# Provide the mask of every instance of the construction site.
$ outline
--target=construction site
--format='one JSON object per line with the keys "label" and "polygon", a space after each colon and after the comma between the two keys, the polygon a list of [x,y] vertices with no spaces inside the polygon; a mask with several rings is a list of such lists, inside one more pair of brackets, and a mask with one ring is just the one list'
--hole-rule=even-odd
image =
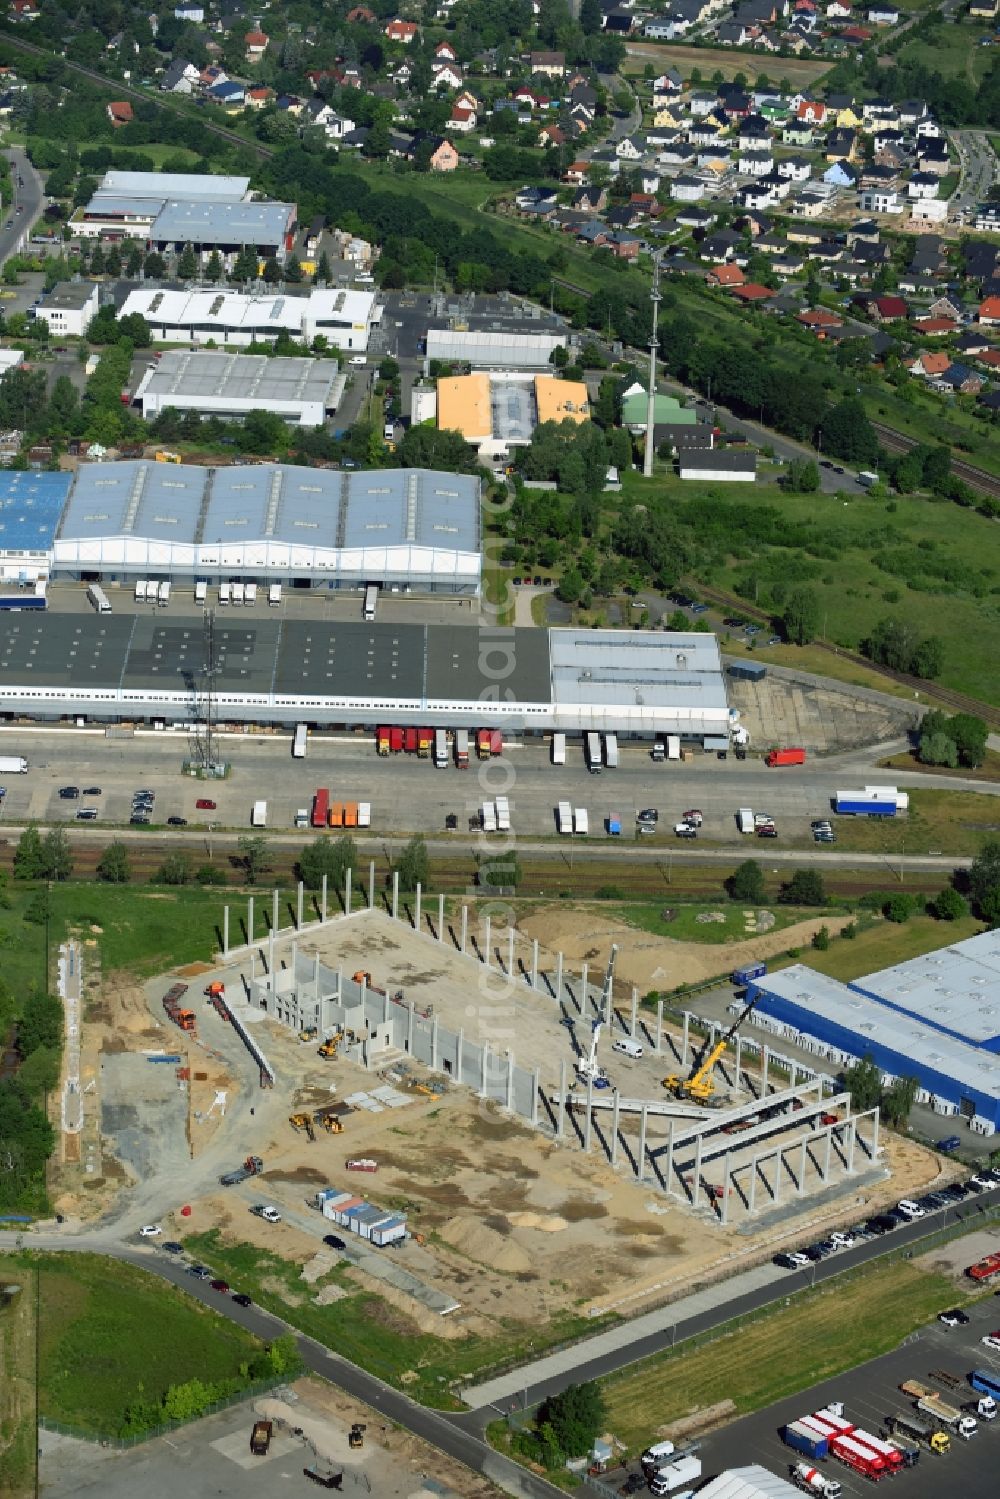
{"label": "construction site", "polygon": [[618,977],[629,957],[612,942],[584,963],[571,962],[484,907],[425,900],[326,916],[325,894],[308,920],[301,891],[280,926],[278,901],[256,896],[257,914],[226,911],[219,965],[198,964],[118,993],[98,992],[86,940],[65,959],[86,998],[78,1087],[82,1104],[56,1183],[58,1211],[84,1219],[96,1216],[127,1188],[131,1211],[161,1221],[168,1236],[217,1231],[224,1241],[252,1244],[300,1268],[303,1298],[330,1300],[373,1290],[400,1327],[445,1339],[508,1336],[511,1325],[645,1309],[770,1258],[783,1245],[845,1225],[935,1181],[940,1162],[917,1145],[881,1132],[876,1111],[855,1115],[833,1080],[790,1063],[773,1036],[752,1026],[744,993],[734,988],[729,1024],[704,1027],[641,1003],[638,990]]}

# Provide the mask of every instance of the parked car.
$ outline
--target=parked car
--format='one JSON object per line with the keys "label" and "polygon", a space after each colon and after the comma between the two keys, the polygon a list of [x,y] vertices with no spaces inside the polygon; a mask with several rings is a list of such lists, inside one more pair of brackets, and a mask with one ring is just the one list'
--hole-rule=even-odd
{"label": "parked car", "polygon": [[698,809],[691,809],[682,813],[682,820],[696,827],[700,828],[703,824],[704,819],[702,811]]}
{"label": "parked car", "polygon": [[80,794],[80,788],[73,786],[67,786],[60,789],[58,793],[60,798],[70,800],[79,798]]}
{"label": "parked car", "polygon": [[639,811],[636,820],[639,822],[647,822],[656,823],[658,820],[658,809],[654,808],[647,808]]}
{"label": "parked car", "polygon": [[166,1241],[161,1244],[160,1248],[164,1251],[171,1254],[177,1254],[182,1253],[184,1247],[181,1243],[174,1241]]}
{"label": "parked car", "polygon": [[96,820],[98,816],[98,810],[95,808],[81,808],[75,813],[76,820]]}
{"label": "parked car", "polygon": [[1000,1351],[1000,1329],[983,1336],[980,1340],[982,1345],[994,1351]]}
{"label": "parked car", "polygon": [[248,1307],[252,1305],[252,1298],[248,1295],[244,1293],[234,1293],[232,1299],[236,1304],[244,1307]]}
{"label": "parked car", "polygon": [[959,1308],[954,1308],[949,1310],[944,1311],[938,1315],[938,1321],[949,1328],[968,1324],[970,1320],[969,1316]]}
{"label": "parked car", "polygon": [[228,1294],[230,1290],[229,1284],[223,1279],[213,1279],[210,1283],[210,1288],[221,1294]]}
{"label": "parked car", "polygon": [[676,836],[681,838],[692,839],[697,837],[697,829],[684,821],[675,825],[674,831]]}
{"label": "parked car", "polygon": [[139,1233],[141,1237],[156,1237],[162,1235],[162,1227],[157,1224],[150,1224],[140,1228]]}
{"label": "parked car", "polygon": [[341,1251],[346,1249],[346,1243],[343,1238],[333,1234],[324,1236],[323,1242],[333,1248]]}
{"label": "parked car", "polygon": [[211,1279],[212,1273],[208,1268],[203,1265],[198,1264],[189,1267],[187,1273],[199,1280],[204,1280]]}
{"label": "parked car", "polygon": [[773,1263],[782,1268],[801,1268],[809,1264],[809,1257],[805,1254],[797,1251],[779,1252],[773,1259]]}
{"label": "parked car", "polygon": [[906,1219],[914,1220],[925,1216],[924,1209],[920,1207],[918,1203],[909,1199],[903,1199],[896,1206],[896,1212]]}
{"label": "parked car", "polygon": [[93,786],[84,788],[83,793],[84,796],[98,796],[102,795],[102,788],[98,786]]}
{"label": "parked car", "polygon": [[179,816],[172,816],[167,818],[167,822],[168,826],[182,827],[187,825],[187,819]]}
{"label": "parked car", "polygon": [[758,838],[777,838],[778,834],[776,827],[773,824],[758,826],[755,831]]}
{"label": "parked car", "polygon": [[213,800],[201,798],[195,802],[196,809],[201,810],[217,810],[217,803]]}

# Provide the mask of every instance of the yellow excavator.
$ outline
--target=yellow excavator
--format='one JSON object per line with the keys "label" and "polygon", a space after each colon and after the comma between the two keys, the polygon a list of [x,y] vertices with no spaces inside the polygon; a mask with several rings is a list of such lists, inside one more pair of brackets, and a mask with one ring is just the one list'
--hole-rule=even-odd
{"label": "yellow excavator", "polygon": [[312,1121],[306,1113],[296,1113],[289,1117],[289,1122],[293,1129],[300,1132],[304,1131],[307,1135],[310,1141],[315,1141],[315,1132]]}
{"label": "yellow excavator", "polygon": [[744,1008],[734,1023],[708,1051],[706,1043],[696,1058],[691,1072],[686,1078],[673,1074],[663,1079],[662,1086],[677,1098],[705,1104],[712,1098],[714,1090],[713,1071],[729,1044],[753,1010],[759,996],[755,996]]}
{"label": "yellow excavator", "polygon": [[330,1037],[322,1043],[318,1049],[318,1055],[324,1058],[333,1059],[337,1058],[339,1043],[339,1036],[335,1035]]}
{"label": "yellow excavator", "polygon": [[334,1115],[328,1114],[324,1114],[319,1117],[318,1121],[323,1129],[330,1134],[339,1134],[344,1132],[344,1125],[341,1119]]}

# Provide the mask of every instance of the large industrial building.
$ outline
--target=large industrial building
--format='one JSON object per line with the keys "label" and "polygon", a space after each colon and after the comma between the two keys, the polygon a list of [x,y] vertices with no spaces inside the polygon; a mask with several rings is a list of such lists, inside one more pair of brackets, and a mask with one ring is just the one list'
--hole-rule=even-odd
{"label": "large industrial building", "polygon": [[138,577],[191,585],[198,580],[276,582],[298,589],[356,589],[368,584],[427,593],[479,594],[481,568],[479,481],[473,477],[419,470],[385,470],[351,473],[278,464],[240,465],[219,468],[134,461],[82,465],[74,475],[0,472],[0,574],[23,584],[54,577],[130,585]]}
{"label": "large industrial building", "polygon": [[238,348],[257,343],[273,343],[282,333],[310,344],[321,334],[331,347],[365,352],[373,325],[379,321],[383,312],[372,292],[314,288],[300,294],[288,293],[245,294],[229,290],[180,290],[146,285],[131,292],[119,310],[119,317],[138,314],[146,320],[154,342],[205,344]]}
{"label": "large industrial building", "polygon": [[467,363],[475,370],[551,370],[551,354],[557,348],[567,348],[568,334],[560,332],[531,332],[453,329],[429,329],[426,338],[427,362]]}
{"label": "large industrial building", "polygon": [[918,1101],[931,1105],[942,1116],[962,1115],[979,1134],[994,1134],[1000,1122],[1000,932],[986,933],[845,984],[798,964],[770,975],[751,985],[751,992],[759,996],[754,1018],[834,1062],[843,1065],[868,1054],[887,1077],[915,1077],[919,1084]]}
{"label": "large industrial building", "polygon": [[295,204],[251,200],[248,178],[208,175],[109,171],[87,205],[75,212],[71,221],[75,233],[84,238],[135,239],[160,252],[180,253],[188,244],[205,259],[216,250],[228,266],[243,248],[254,248],[262,260],[273,257],[283,262],[294,237],[297,216]]}
{"label": "large industrial building", "polygon": [[286,358],[206,351],[168,351],[145,372],[135,392],[134,403],[141,407],[143,417],[148,420],[169,408],[228,419],[241,419],[254,410],[276,413],[293,426],[318,427],[338,409],[348,378],[334,359]]}
{"label": "large industrial building", "polygon": [[[380,723],[431,727],[492,726],[513,734],[599,731],[646,737],[673,732],[697,743],[728,735],[729,711],[715,637],[645,632],[473,628],[468,625],[407,624],[294,618],[266,609],[217,612],[212,692],[216,714],[225,723],[373,727]],[[48,720],[76,717],[102,722],[144,721],[187,726],[203,714],[207,662],[203,615],[146,612],[111,593],[111,614],[19,612],[7,618],[0,639],[0,715]],[[237,496],[230,495],[229,517],[242,514]]]}

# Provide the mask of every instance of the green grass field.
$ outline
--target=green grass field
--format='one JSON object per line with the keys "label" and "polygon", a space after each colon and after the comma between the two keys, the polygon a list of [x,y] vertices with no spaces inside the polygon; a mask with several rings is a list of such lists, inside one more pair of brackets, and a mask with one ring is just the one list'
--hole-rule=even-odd
{"label": "green grass field", "polygon": [[[628,924],[655,935],[682,941],[718,945],[744,940],[756,934],[748,930],[743,911],[750,908],[741,903],[727,903],[724,897],[716,904],[681,904],[665,907],[673,912],[670,920],[664,920],[664,903],[630,904],[615,909],[614,914]],[[805,909],[768,902],[767,907],[776,918],[772,931],[779,931],[800,921],[824,914],[813,908]],[[723,915],[723,921],[707,921],[697,919],[706,915]],[[840,914],[837,908],[830,906],[829,914]]]}
{"label": "green grass field", "polygon": [[687,82],[693,69],[700,70],[702,80],[709,81],[718,69],[728,81],[742,72],[752,84],[762,73],[776,83],[782,78],[787,78],[793,90],[810,87],[828,71],[831,65],[830,61],[813,61],[791,57],[773,57],[736,51],[726,48],[694,47],[679,45],[629,41],[626,45],[626,58],[621,71],[629,76],[642,74],[647,63],[660,70],[676,66]]}
{"label": "green grass field", "polygon": [[834,940],[826,951],[811,949],[801,961],[833,978],[846,982],[973,936],[982,929],[982,924],[971,917],[945,923],[921,913],[902,925],[878,918],[869,926],[862,926],[854,940]]}
{"label": "green grass field", "polygon": [[898,875],[898,856],[906,854],[925,854],[976,855],[986,838],[1000,835],[1000,799],[971,792],[962,792],[920,788],[910,790],[909,814],[890,819],[842,817],[835,819],[838,852],[864,851],[884,854],[886,863],[886,884],[890,886]]}
{"label": "green grass field", "polygon": [[[691,578],[735,592],[738,580],[756,577],[757,598],[765,608],[770,586],[807,584],[820,608],[819,635],[854,650],[879,619],[889,615],[911,622],[919,632],[941,638],[945,660],[940,681],[989,702],[1000,702],[1000,678],[995,667],[1000,641],[1000,555],[992,545],[993,523],[973,511],[914,497],[885,502],[862,496],[842,500],[831,494],[799,495],[756,486],[726,485],[703,490],[738,508],[769,506],[780,519],[801,526],[795,546],[742,542],[737,522],[733,529],[739,556],[721,557],[714,541],[697,576]],[[693,539],[700,540],[697,509],[686,515],[673,501],[693,500],[693,485],[662,476],[647,481],[632,473],[624,477],[624,493],[637,502],[670,505]],[[920,586],[911,588],[905,576],[910,575]]]}
{"label": "green grass field", "polygon": [[641,1362],[621,1375],[602,1382],[609,1409],[608,1429],[634,1453],[655,1438],[661,1426],[729,1398],[740,1413],[756,1409],[896,1348],[901,1339],[956,1300],[956,1289],[946,1277],[920,1271],[905,1262],[870,1269],[822,1290],[801,1292],[780,1310],[769,1310],[759,1320],[693,1350],[682,1349]]}
{"label": "green grass field", "polygon": [[907,39],[895,55],[900,61],[921,64],[933,72],[946,77],[962,78],[976,89],[991,68],[994,58],[993,49],[980,47],[978,43],[980,37],[991,30],[989,23],[982,20],[950,21],[934,28],[933,35]]}
{"label": "green grass field", "polygon": [[53,946],[69,928],[99,928],[92,933],[97,937],[104,973],[125,968],[139,977],[151,975],[185,962],[209,958],[221,943],[216,931],[221,922],[223,900],[219,892],[190,888],[171,889],[115,886],[79,883],[53,886],[51,934]]}
{"label": "green grass field", "polygon": [[0,1284],[20,1286],[20,1292],[7,1304],[0,1304],[0,1491],[7,1499],[32,1499],[36,1492],[36,1405],[35,1372],[36,1303],[35,1270],[15,1258],[0,1258]]}
{"label": "green grass field", "polygon": [[[450,1390],[451,1382],[540,1351],[551,1344],[569,1341],[608,1323],[570,1315],[556,1317],[542,1326],[531,1326],[492,1312],[493,1330],[487,1335],[445,1340],[421,1332],[409,1318],[374,1295],[358,1290],[356,1283],[344,1275],[345,1263],[322,1276],[311,1289],[303,1283],[296,1266],[252,1246],[224,1241],[214,1232],[186,1237],[186,1248],[254,1297],[255,1301],[295,1326],[423,1403],[443,1409],[461,1408]],[[328,1282],[341,1286],[348,1294],[331,1305],[317,1306],[311,1297]]]}
{"label": "green grass field", "polygon": [[262,1347],[256,1338],[170,1285],[127,1264],[89,1255],[77,1254],[40,1258],[39,1409],[42,1415],[92,1434],[114,1435],[120,1428],[126,1406],[135,1399],[158,1400],[170,1386],[196,1377],[208,1383],[237,1377],[243,1364]]}

